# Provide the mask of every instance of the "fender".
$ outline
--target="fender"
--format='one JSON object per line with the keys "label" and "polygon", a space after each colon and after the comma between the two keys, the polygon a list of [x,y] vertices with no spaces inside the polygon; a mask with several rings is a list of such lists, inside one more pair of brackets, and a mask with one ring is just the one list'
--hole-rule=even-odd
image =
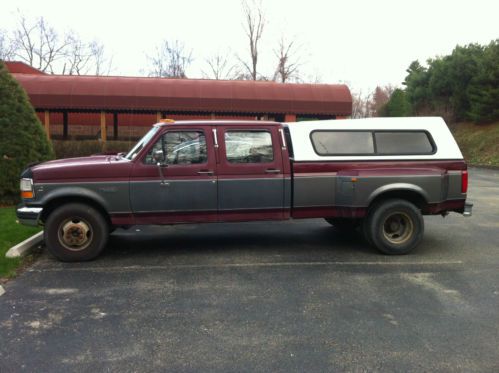
{"label": "fender", "polygon": [[76,186],[60,186],[43,194],[40,199],[37,199],[37,204],[42,206],[46,206],[52,201],[59,198],[83,198],[91,200],[104,208],[107,212],[111,212],[109,201],[107,200],[101,195],[95,191],[84,187]]}

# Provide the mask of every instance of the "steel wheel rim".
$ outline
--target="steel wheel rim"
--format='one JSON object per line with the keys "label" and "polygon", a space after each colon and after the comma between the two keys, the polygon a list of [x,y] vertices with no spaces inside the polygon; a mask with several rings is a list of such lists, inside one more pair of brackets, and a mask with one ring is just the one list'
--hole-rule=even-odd
{"label": "steel wheel rim", "polygon": [[91,225],[85,220],[79,217],[72,217],[62,221],[58,228],[58,238],[61,245],[65,248],[71,251],[80,251],[86,249],[92,241],[93,235],[93,231]]}
{"label": "steel wheel rim", "polygon": [[382,228],[384,238],[388,241],[393,244],[399,245],[403,244],[409,240],[412,236],[414,231],[414,225],[412,220],[409,215],[403,212],[394,212],[386,217],[383,223]]}

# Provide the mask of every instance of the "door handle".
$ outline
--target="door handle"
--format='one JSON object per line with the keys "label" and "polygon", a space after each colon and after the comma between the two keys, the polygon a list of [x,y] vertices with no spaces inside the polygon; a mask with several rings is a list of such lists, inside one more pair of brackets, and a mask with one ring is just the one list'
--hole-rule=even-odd
{"label": "door handle", "polygon": [[278,169],[266,169],[266,171],[264,172],[271,174],[276,174],[282,172]]}
{"label": "door handle", "polygon": [[210,175],[210,176],[214,174],[214,172],[209,170],[200,170],[202,171],[198,171],[197,174],[200,175]]}

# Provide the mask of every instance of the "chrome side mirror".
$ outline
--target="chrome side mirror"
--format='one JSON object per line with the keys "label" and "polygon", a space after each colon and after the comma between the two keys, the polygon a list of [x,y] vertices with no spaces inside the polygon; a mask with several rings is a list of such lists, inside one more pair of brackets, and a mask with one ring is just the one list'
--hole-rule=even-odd
{"label": "chrome side mirror", "polygon": [[157,150],[153,152],[153,160],[155,161],[158,166],[160,166],[164,165],[165,161],[165,157],[163,151],[161,150]]}

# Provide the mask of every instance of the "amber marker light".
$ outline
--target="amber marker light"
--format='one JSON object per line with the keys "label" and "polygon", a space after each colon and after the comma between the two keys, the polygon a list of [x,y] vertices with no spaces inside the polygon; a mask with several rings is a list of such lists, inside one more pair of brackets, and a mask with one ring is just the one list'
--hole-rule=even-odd
{"label": "amber marker light", "polygon": [[356,182],[359,180],[355,177],[352,177],[351,180],[351,182]]}

